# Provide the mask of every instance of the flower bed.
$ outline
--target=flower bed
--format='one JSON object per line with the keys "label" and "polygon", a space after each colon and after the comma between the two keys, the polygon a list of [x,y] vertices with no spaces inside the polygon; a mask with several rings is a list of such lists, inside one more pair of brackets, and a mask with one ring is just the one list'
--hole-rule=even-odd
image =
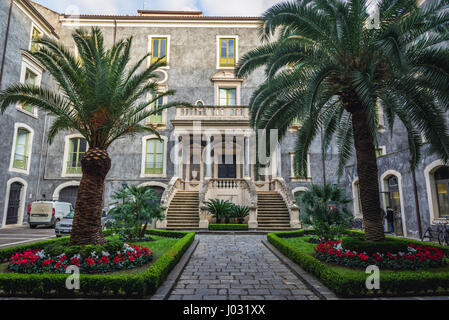
{"label": "flower bed", "polygon": [[419,245],[409,244],[407,252],[389,253],[377,253],[368,254],[365,252],[358,252],[344,249],[341,243],[341,239],[337,241],[331,241],[318,244],[314,249],[316,258],[327,263],[332,263],[355,268],[365,268],[371,265],[375,265],[382,269],[405,270],[419,270],[448,265],[443,251],[437,248]]}
{"label": "flower bed", "polygon": [[[71,290],[66,287],[67,274],[55,273],[22,274],[13,272],[0,273],[0,296],[48,297],[93,297],[97,298],[114,297],[145,297],[153,294],[170,272],[176,265],[184,253],[194,241],[195,233],[190,233],[151,229],[145,234],[177,239],[176,243],[166,252],[147,268],[140,273],[115,275],[116,274],[80,274],[80,290]],[[50,246],[65,246],[68,242],[68,238],[58,238],[10,248],[0,249],[0,261],[7,261],[15,252],[23,252],[30,248],[34,250]],[[104,232],[106,237],[110,233],[108,230]]]}
{"label": "flower bed", "polygon": [[[368,289],[366,285],[367,275],[364,270],[355,269],[342,266],[337,266],[331,265],[317,259],[314,254],[315,245],[308,242],[309,237],[314,234],[314,230],[310,229],[276,233],[269,233],[267,236],[269,242],[286,256],[299,265],[306,271],[317,277],[323,284],[339,296],[344,297],[367,297],[390,296],[431,295],[449,295],[449,267],[433,268],[426,270],[380,270],[380,289]],[[429,246],[440,249],[448,255],[449,247],[426,243],[414,240],[387,237],[387,240],[410,243],[423,246]],[[358,231],[349,230],[344,233],[354,237],[363,237],[363,233]]]}
{"label": "flower bed", "polygon": [[19,273],[65,273],[66,268],[70,265],[75,265],[80,268],[80,272],[85,273],[103,273],[120,270],[133,268],[144,265],[152,260],[152,253],[148,248],[131,244],[124,243],[122,248],[116,252],[107,252],[103,251],[99,252],[93,251],[90,256],[84,257],[79,253],[69,257],[67,253],[63,253],[57,256],[53,256],[44,249],[38,249],[34,250],[28,249],[23,252],[17,252],[9,260],[8,270]]}

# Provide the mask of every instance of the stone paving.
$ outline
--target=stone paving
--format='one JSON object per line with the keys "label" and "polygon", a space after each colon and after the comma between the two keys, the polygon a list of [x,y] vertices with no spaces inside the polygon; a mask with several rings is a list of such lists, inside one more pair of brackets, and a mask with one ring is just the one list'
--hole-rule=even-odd
{"label": "stone paving", "polygon": [[305,286],[303,282],[284,265],[261,242],[265,235],[229,235],[197,235],[200,242],[170,295],[168,300],[311,300],[319,300],[317,296]]}

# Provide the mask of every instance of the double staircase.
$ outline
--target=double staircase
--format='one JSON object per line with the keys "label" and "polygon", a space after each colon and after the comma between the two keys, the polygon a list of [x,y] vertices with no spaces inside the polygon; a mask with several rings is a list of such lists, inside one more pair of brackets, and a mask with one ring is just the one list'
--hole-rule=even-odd
{"label": "double staircase", "polygon": [[[259,191],[257,194],[257,214],[258,230],[272,231],[285,230],[291,230],[289,211],[283,198],[277,191]],[[166,229],[173,230],[194,230],[199,229],[200,216],[199,215],[199,192],[195,191],[177,191],[170,203],[166,216],[167,222]]]}
{"label": "double staircase", "polygon": [[262,192],[257,192],[258,198],[257,206],[257,210],[258,230],[291,230],[290,221],[290,217],[288,209],[282,197],[278,192],[274,191],[264,191]]}
{"label": "double staircase", "polygon": [[171,202],[167,212],[167,229],[174,230],[194,230],[199,228],[199,192],[177,191],[175,195]]}

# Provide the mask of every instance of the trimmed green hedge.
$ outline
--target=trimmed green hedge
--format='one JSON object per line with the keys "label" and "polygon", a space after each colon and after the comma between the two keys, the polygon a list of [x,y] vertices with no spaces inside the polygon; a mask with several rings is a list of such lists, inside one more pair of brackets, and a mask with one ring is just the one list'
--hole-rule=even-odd
{"label": "trimmed green hedge", "polygon": [[209,230],[248,230],[248,224],[209,224]]}
{"label": "trimmed green hedge", "polygon": [[[299,265],[306,271],[312,274],[320,279],[322,283],[340,297],[363,297],[386,296],[424,295],[429,294],[449,294],[449,272],[407,271],[402,271],[398,272],[388,271],[381,272],[380,277],[380,290],[367,290],[365,283],[368,275],[363,272],[353,272],[349,273],[341,272],[342,268],[336,268],[328,265],[303,252],[285,240],[285,238],[299,237],[313,234],[313,230],[307,229],[281,233],[270,233],[267,235],[268,241],[286,256]],[[441,246],[423,242],[412,240],[389,237],[391,239],[430,246],[441,247]],[[364,234],[357,231],[354,235],[359,236]],[[348,234],[353,234],[354,231],[348,231]],[[449,248],[445,247],[447,251]]]}
{"label": "trimmed green hedge", "polygon": [[[148,269],[143,272],[138,274],[110,275],[80,275],[80,290],[67,290],[65,285],[68,274],[28,274],[0,273],[0,295],[7,296],[51,297],[121,297],[125,296],[140,297],[151,295],[158,287],[177,263],[185,252],[193,242],[195,237],[195,233],[188,233],[159,230],[147,230],[147,234],[152,234],[160,236],[166,236],[179,239],[169,250],[151,265]],[[67,241],[69,238],[59,238],[59,239],[44,241],[30,245],[11,248],[0,250],[0,256],[6,256],[11,252],[15,252],[29,248],[37,248],[60,241]]]}
{"label": "trimmed green hedge", "polygon": [[343,237],[341,245],[344,249],[352,251],[361,252],[365,252],[369,255],[372,255],[374,253],[383,253],[385,254],[389,252],[395,254],[399,252],[406,252],[408,248],[408,243],[400,241],[388,240],[380,242],[366,241],[362,239],[358,238],[350,237]]}

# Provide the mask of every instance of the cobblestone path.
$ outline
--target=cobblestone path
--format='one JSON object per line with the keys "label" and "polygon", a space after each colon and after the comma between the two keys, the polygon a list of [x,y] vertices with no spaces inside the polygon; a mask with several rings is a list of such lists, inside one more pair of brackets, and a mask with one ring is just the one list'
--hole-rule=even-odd
{"label": "cobblestone path", "polygon": [[197,235],[200,242],[170,295],[168,299],[183,300],[252,300],[256,299],[277,300],[318,300],[317,296],[305,286],[301,280],[295,275],[274,255],[260,242],[266,237],[262,235],[231,235]]}

